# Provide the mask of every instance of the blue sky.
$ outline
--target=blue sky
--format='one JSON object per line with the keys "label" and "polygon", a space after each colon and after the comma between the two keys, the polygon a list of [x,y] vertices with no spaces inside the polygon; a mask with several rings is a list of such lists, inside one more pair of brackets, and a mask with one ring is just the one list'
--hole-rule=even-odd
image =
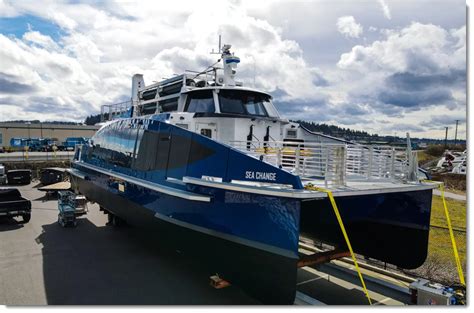
{"label": "blue sky", "polygon": [[27,15],[23,15],[12,17],[8,17],[0,18],[0,33],[9,36],[14,36],[20,39],[24,34],[32,29],[38,31],[43,34],[50,36],[54,41],[59,41],[61,37],[65,35],[65,32],[56,24],[46,19],[41,18],[33,15],[25,14]]}
{"label": "blue sky", "polygon": [[[190,69],[198,70],[216,61],[209,51],[216,46],[218,34],[222,34],[224,41],[232,44],[234,52],[242,58],[237,77],[248,85],[258,87],[273,94],[278,108],[288,118],[323,122],[381,134],[402,134],[409,130],[413,136],[444,138],[444,126],[453,127],[456,119],[466,120],[466,7],[463,1],[418,0],[300,1],[281,0],[173,1],[161,6],[152,1],[128,2],[101,1],[99,6],[91,1],[18,1],[0,0],[0,119],[82,120],[85,116],[99,112],[101,105],[129,97],[131,75],[143,72],[147,83]],[[465,124],[461,124],[459,134],[465,137]]]}

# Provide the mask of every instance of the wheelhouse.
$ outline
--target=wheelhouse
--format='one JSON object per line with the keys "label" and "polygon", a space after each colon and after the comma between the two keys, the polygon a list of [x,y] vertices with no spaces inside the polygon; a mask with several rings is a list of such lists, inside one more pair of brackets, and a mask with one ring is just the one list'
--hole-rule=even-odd
{"label": "wheelhouse", "polygon": [[257,117],[276,118],[280,117],[272,102],[272,97],[268,94],[250,89],[238,88],[226,89],[228,88],[204,88],[202,89],[196,89],[186,92],[185,97],[183,112],[196,113],[218,113],[237,116],[235,117],[248,117],[253,118]]}

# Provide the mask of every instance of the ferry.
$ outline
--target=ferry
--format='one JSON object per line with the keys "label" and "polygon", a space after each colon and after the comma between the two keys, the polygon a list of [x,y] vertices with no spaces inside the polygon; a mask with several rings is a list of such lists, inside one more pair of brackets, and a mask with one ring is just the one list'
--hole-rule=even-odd
{"label": "ferry", "polygon": [[240,58],[230,51],[230,44],[219,48],[219,61],[200,72],[187,70],[182,74],[146,86],[142,74],[132,76],[131,101],[102,107],[103,125],[86,144],[77,146],[70,171],[73,189],[99,205],[113,225],[123,222],[161,234],[171,242],[179,242],[200,255],[219,276],[242,288],[249,294],[265,303],[293,304],[295,298],[297,269],[302,264],[298,248],[302,239],[324,243],[334,248],[334,256],[348,249],[326,192],[322,188],[332,191],[355,253],[408,269],[418,268],[425,261],[427,253],[433,184],[423,181],[423,173],[417,169],[416,155],[407,147],[366,146],[311,131],[279,115],[270,93],[245,86],[235,78]]}

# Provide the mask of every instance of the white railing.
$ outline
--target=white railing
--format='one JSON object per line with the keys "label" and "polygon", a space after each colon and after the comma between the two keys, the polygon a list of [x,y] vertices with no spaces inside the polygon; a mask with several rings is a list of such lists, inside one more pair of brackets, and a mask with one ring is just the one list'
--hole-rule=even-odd
{"label": "white railing", "polygon": [[304,179],[317,179],[324,180],[325,186],[344,186],[348,180],[359,180],[382,179],[398,181],[406,181],[409,169],[408,165],[409,161],[405,148],[384,146],[366,146],[360,145],[302,142],[281,142],[231,141],[229,145],[248,154],[293,173]]}
{"label": "white railing", "polygon": [[131,100],[118,103],[113,104],[103,105],[101,107],[101,122],[109,121],[119,117],[123,114],[127,112],[133,105],[132,101]]}

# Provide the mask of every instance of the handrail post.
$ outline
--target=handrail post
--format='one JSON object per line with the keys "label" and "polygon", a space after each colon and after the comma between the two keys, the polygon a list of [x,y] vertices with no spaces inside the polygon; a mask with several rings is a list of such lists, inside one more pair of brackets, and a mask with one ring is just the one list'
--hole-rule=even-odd
{"label": "handrail post", "polygon": [[372,172],[371,174],[372,170],[372,165],[373,159],[372,161],[373,155],[373,146],[369,146],[369,158],[368,167],[367,178],[370,179]]}
{"label": "handrail post", "polygon": [[[325,187],[328,187],[328,176],[327,178],[329,165],[330,156],[329,158],[330,152],[328,148],[326,148],[326,157],[325,168],[324,177],[325,183]],[[320,150],[323,151],[323,149]]]}
{"label": "handrail post", "polygon": [[282,151],[281,152],[282,147],[278,147],[277,145],[276,149],[277,157],[277,166],[280,168],[282,165],[282,159],[281,155]]}
{"label": "handrail post", "polygon": [[298,144],[297,149],[295,152],[295,172],[298,176],[300,173],[299,169],[300,153],[300,144],[299,146]]}
{"label": "handrail post", "polygon": [[396,156],[395,149],[396,148],[392,147],[392,151],[391,156],[392,160],[391,161],[391,178],[394,179],[395,179],[395,158]]}
{"label": "handrail post", "polygon": [[344,186],[346,185],[347,166],[347,144],[345,144],[345,145],[341,147],[342,153],[342,166],[341,181],[341,185]]}

